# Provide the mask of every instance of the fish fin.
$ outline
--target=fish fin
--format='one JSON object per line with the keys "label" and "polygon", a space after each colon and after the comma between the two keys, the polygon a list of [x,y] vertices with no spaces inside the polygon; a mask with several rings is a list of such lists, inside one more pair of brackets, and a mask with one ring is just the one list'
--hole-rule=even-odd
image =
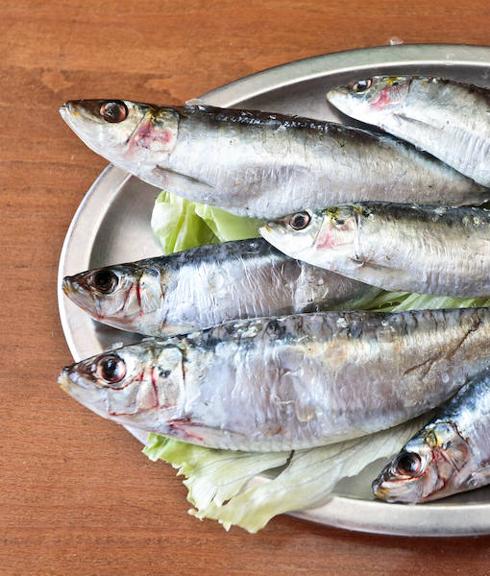
{"label": "fish fin", "polygon": [[206,105],[206,103],[200,98],[194,98],[190,99],[185,102],[185,106],[191,106]]}
{"label": "fish fin", "polygon": [[205,183],[198,179],[191,176],[186,175],[173,170],[156,165],[153,171],[161,176],[169,179],[169,181],[174,181],[190,182],[207,187],[211,187],[210,185]]}
{"label": "fish fin", "polygon": [[400,290],[391,281],[392,278],[396,278],[397,284],[399,286],[410,284],[414,281],[413,277],[408,273],[399,268],[387,266],[371,260],[366,257],[354,257],[349,259],[355,267],[358,275],[354,278],[374,286],[382,287],[388,290]]}
{"label": "fish fin", "polygon": [[429,125],[426,121],[412,117],[409,116],[404,113],[393,113],[393,116],[408,123],[413,124],[419,124],[425,126]]}
{"label": "fish fin", "polygon": [[360,268],[365,266],[368,264],[368,260],[355,257],[349,259],[355,264],[357,268]]}
{"label": "fish fin", "polygon": [[205,425],[191,417],[174,418],[167,423],[167,430],[159,433],[181,441],[206,447],[222,447],[222,449],[242,449],[247,450],[247,440],[250,440],[239,432],[233,432],[224,428]]}
{"label": "fish fin", "polygon": [[489,465],[477,471],[472,473],[469,477],[467,481],[468,485],[472,488],[476,488],[490,483],[490,465]]}
{"label": "fish fin", "polygon": [[120,341],[116,341],[118,342],[114,342],[110,345],[109,350],[117,350],[125,346],[124,342]]}
{"label": "fish fin", "polygon": [[166,191],[170,192],[179,196],[183,196],[197,202],[208,203],[214,203],[215,189],[208,184],[200,180],[157,165],[152,172],[157,175],[160,182],[160,186]]}

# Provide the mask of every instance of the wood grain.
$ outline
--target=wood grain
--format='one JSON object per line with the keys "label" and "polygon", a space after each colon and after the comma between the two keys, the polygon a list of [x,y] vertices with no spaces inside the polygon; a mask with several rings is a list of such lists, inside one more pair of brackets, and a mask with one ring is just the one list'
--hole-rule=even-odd
{"label": "wood grain", "polygon": [[184,575],[287,574],[331,575],[423,573],[489,575],[490,567],[489,538],[432,541],[368,536],[312,525],[286,517],[277,518],[260,534],[251,536],[236,528],[227,534],[216,523],[196,521],[186,514],[185,490],[169,466],[150,463],[140,452],[140,445],[122,429],[89,413],[63,394],[54,384],[59,368],[70,360],[58,319],[56,295],[57,264],[63,237],[81,197],[105,163],[85,148],[62,123],[56,109],[65,99],[83,97],[123,97],[176,104],[238,77],[293,59],[350,48],[384,44],[395,35],[407,42],[489,43],[489,0],[459,1],[334,0],[210,1],[69,1],[2,0],[0,7],[0,210],[1,276],[0,417],[2,437],[0,456],[0,575]]}

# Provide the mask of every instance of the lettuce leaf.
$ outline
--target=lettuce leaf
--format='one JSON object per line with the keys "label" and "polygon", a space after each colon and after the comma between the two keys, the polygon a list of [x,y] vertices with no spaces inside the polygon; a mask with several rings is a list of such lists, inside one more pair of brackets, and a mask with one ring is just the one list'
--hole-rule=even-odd
{"label": "lettuce leaf", "polygon": [[[278,514],[307,509],[327,501],[340,479],[356,475],[377,459],[391,457],[429,419],[425,416],[392,429],[349,441],[313,449],[293,452],[263,453],[236,452],[199,447],[150,433],[144,452],[152,461],[162,460],[172,465],[185,478],[184,483],[188,490],[188,499],[194,508],[189,512],[201,519],[207,518],[216,520],[227,529],[234,524],[254,533],[264,527],[271,518]],[[156,200],[151,222],[152,228],[165,254],[187,249],[203,244],[257,237],[261,221],[235,216],[221,209],[191,202],[163,191]],[[490,299],[481,298],[463,299],[381,291],[373,298],[356,303],[359,308],[388,311],[401,311],[415,309],[490,306]]]}
{"label": "lettuce leaf", "polygon": [[[170,464],[186,477],[184,484],[188,490],[188,500],[195,507],[189,512],[201,519],[215,519],[227,529],[234,524],[252,533],[261,529],[275,516],[282,513],[307,509],[326,502],[340,479],[356,475],[377,459],[391,456],[398,451],[415,432],[428,421],[428,415],[391,429],[357,439],[318,448],[293,452],[259,453],[236,452],[203,448],[168,439],[155,434],[150,435],[144,453],[152,460],[160,459]],[[269,478],[257,478],[257,474],[268,472]]]}
{"label": "lettuce leaf", "polygon": [[257,237],[259,235],[258,228],[262,222],[258,220],[236,216],[221,209],[195,203],[165,191],[162,191],[157,198],[154,207],[151,220],[151,227],[160,244],[165,255],[206,244]]}
{"label": "lettuce leaf", "polygon": [[436,296],[412,294],[408,294],[392,307],[390,311],[400,311],[420,309],[467,308],[474,307],[486,307],[490,306],[490,299],[485,297],[473,298],[459,298],[440,296]]}
{"label": "lettuce leaf", "polygon": [[219,208],[209,206],[202,204],[196,204],[195,207],[196,212],[207,225],[219,241],[222,242],[252,238],[259,236],[259,227],[263,224],[262,220],[243,217],[238,216],[225,211]]}

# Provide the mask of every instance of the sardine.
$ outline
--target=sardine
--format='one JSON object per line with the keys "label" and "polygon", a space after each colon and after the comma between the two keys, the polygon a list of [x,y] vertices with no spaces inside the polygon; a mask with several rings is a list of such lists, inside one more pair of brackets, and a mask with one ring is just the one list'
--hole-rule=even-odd
{"label": "sardine", "polygon": [[147,339],[138,344],[110,351],[65,368],[60,377],[59,384],[77,400],[97,413],[116,422],[213,448],[264,452],[314,447],[382,430],[426,412],[446,399],[490,361],[490,308],[387,313],[361,312],[331,312],[237,321],[199,332],[162,339]]}
{"label": "sardine", "polygon": [[407,143],[354,128],[317,120],[253,111],[223,109],[199,105],[188,105],[178,108],[162,107],[125,101],[84,100],[68,102],[61,109],[62,118],[89,147],[115,164],[151,184],[195,201],[217,206],[240,215],[269,218],[281,216],[306,207],[319,208],[340,203],[365,200],[392,201],[458,205],[484,202],[490,198],[490,192],[437,160],[421,153]]}
{"label": "sardine", "polygon": [[326,99],[342,112],[365,123],[377,126],[407,141],[428,152],[484,186],[490,186],[490,92],[484,89],[451,81],[434,78],[404,77],[376,77],[355,82],[347,86],[334,89],[328,92]]}
{"label": "sardine", "polygon": [[445,405],[438,410],[437,416],[409,441],[401,451],[385,468],[373,484],[373,491],[378,498],[391,502],[418,503],[442,498],[457,493],[474,489],[490,483],[490,372],[488,369],[467,384]]}
{"label": "sardine", "polygon": [[490,296],[490,211],[476,208],[423,207],[398,204],[362,203],[317,211],[306,210],[267,224],[260,229],[262,236],[287,255],[384,289],[452,296]]}
{"label": "sardine", "polygon": [[370,299],[381,291],[367,285],[289,258],[262,239],[254,239],[203,246],[176,254],[91,270],[64,278],[63,288],[66,295],[95,319],[117,328],[147,335],[160,336],[188,332],[213,326],[229,320],[319,311],[331,308],[345,308],[354,307],[365,298]]}

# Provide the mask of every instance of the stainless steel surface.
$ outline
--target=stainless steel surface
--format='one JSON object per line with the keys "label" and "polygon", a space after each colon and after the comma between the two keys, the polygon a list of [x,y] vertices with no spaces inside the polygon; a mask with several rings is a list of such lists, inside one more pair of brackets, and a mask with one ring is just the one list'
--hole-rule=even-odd
{"label": "stainless steel surface", "polygon": [[[226,107],[235,106],[298,114],[321,119],[342,120],[326,103],[325,94],[329,88],[359,78],[388,73],[434,75],[490,87],[490,48],[483,47],[430,45],[400,45],[326,55],[288,64],[247,77],[210,92],[198,99],[204,103]],[[60,258],[59,278],[93,267],[153,256],[159,254],[159,246],[151,234],[150,217],[157,190],[116,168],[110,166],[105,169],[86,194],[68,230]],[[372,500],[370,482],[382,465],[378,462],[354,478],[343,480],[327,503],[320,507],[296,514],[304,519],[354,530],[398,535],[443,536],[490,534],[490,488],[459,495],[442,501],[420,506],[393,505]],[[61,320],[67,343],[75,360],[98,353],[116,343],[134,341],[137,337],[95,323],[65,297],[59,288],[58,298]],[[143,441],[145,436],[132,431]],[[257,482],[268,481],[258,477]]]}

